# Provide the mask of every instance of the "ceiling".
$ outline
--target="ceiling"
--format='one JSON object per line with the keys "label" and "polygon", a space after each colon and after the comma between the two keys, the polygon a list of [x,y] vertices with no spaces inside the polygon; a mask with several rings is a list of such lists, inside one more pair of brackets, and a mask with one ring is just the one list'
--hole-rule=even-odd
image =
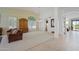
{"label": "ceiling", "polygon": [[[14,7],[14,8],[22,10],[28,10],[34,12],[38,14],[40,14],[41,10],[42,10],[44,9],[41,9],[45,7]],[[67,13],[73,11],[78,11],[79,13],[79,7],[58,7],[63,13]],[[44,10],[46,10],[46,8],[49,9],[46,7]],[[53,7],[48,7],[51,8],[55,8]]]}
{"label": "ceiling", "polygon": [[73,12],[77,11],[75,12],[79,12],[79,7],[59,7],[60,10],[65,13]]}
{"label": "ceiling", "polygon": [[17,9],[23,10],[27,10],[32,11],[38,14],[40,13],[40,8],[38,7],[14,7]]}

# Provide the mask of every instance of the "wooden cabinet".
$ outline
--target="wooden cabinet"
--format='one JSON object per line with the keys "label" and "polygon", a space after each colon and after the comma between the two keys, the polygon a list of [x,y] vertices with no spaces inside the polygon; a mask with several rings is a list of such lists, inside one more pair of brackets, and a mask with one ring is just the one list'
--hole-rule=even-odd
{"label": "wooden cabinet", "polygon": [[23,33],[28,32],[28,20],[26,18],[23,18],[19,19],[19,27],[20,29]]}

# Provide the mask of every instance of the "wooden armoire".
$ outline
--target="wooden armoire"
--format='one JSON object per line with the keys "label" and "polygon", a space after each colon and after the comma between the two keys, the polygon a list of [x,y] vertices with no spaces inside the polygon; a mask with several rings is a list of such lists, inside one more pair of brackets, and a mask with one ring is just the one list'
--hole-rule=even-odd
{"label": "wooden armoire", "polygon": [[20,19],[19,20],[19,29],[24,33],[28,32],[28,20],[26,18],[22,18]]}

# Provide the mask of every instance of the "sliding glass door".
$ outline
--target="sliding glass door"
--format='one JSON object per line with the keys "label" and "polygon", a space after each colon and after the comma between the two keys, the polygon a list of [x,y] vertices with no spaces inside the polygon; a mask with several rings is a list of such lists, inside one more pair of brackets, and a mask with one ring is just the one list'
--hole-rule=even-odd
{"label": "sliding glass door", "polygon": [[79,30],[79,20],[72,20],[71,23],[72,30]]}

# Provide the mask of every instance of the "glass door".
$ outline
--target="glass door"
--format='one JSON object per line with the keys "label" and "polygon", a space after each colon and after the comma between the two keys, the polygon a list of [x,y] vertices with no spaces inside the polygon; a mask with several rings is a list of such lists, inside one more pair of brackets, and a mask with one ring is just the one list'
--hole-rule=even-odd
{"label": "glass door", "polygon": [[72,30],[77,30],[75,31],[79,30],[79,20],[73,20],[71,21],[72,25],[71,23]]}

